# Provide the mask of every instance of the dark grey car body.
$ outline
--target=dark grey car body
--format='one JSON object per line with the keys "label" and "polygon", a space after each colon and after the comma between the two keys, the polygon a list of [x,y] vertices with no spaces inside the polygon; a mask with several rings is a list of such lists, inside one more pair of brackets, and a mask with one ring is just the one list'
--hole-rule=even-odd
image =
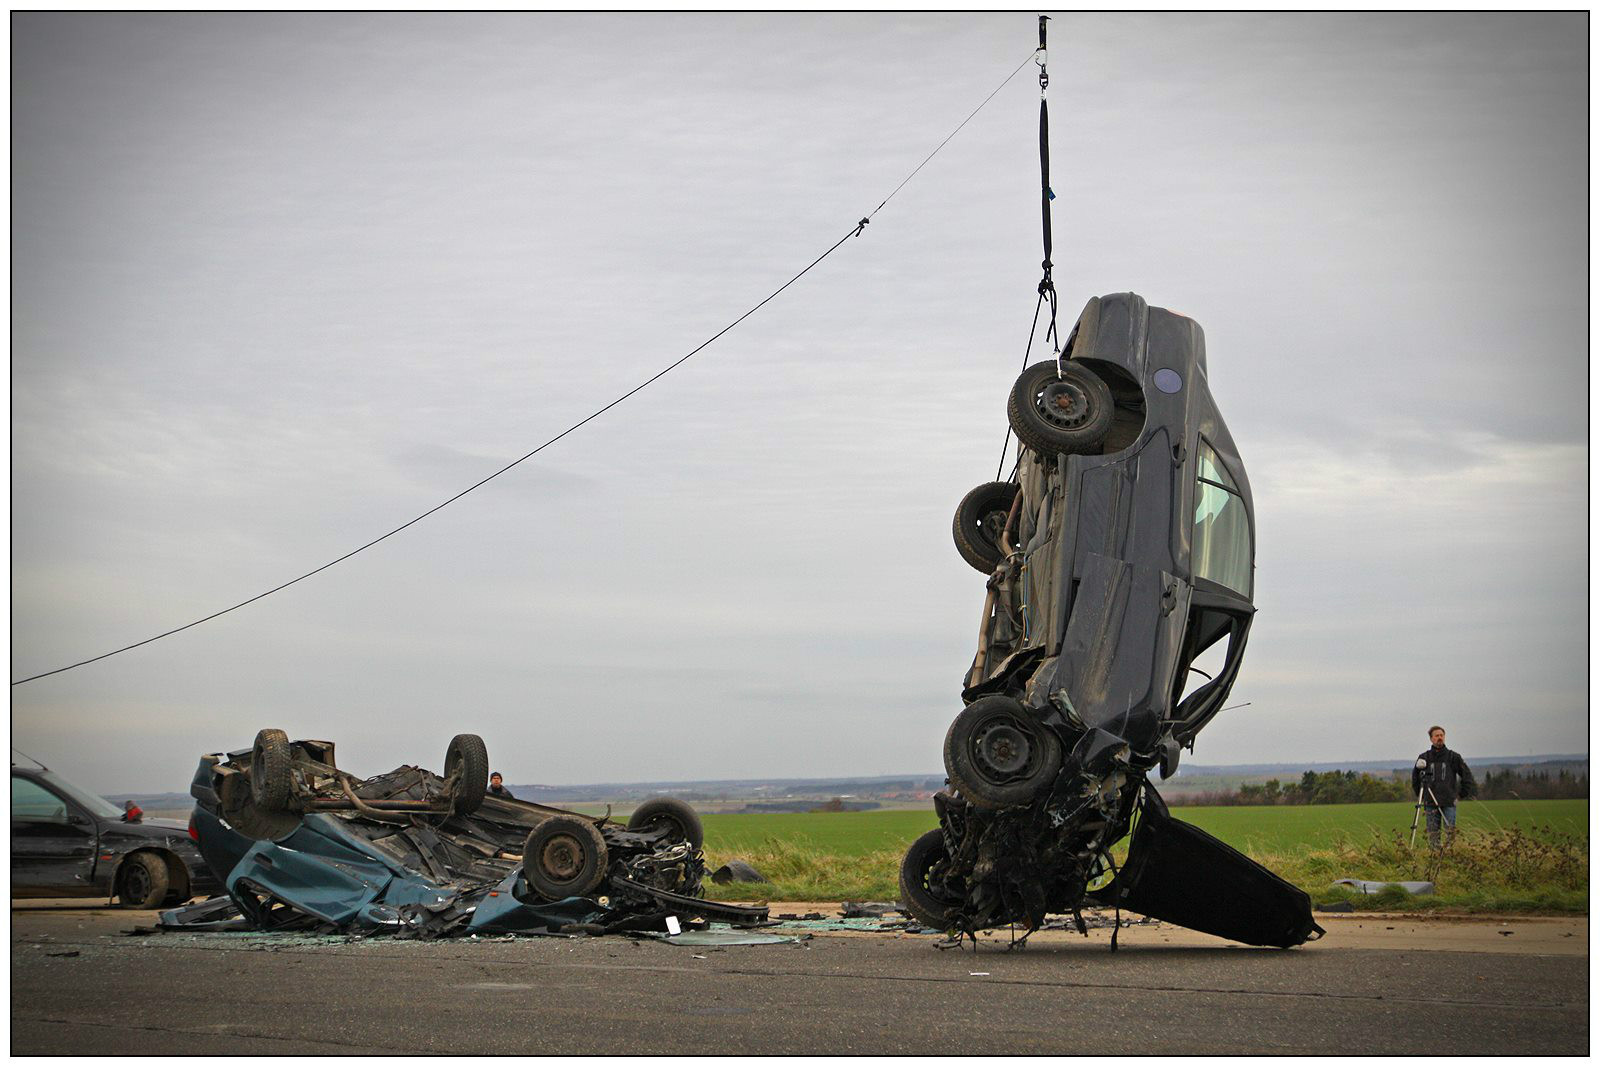
{"label": "dark grey car body", "polygon": [[[159,818],[128,822],[113,804],[65,781],[48,770],[13,767],[12,844],[12,893],[14,897],[111,897],[117,894],[122,867],[134,853],[152,853],[166,864],[170,887],[166,901],[179,903],[193,896],[220,891],[222,886],[202,858],[184,823]],[[43,792],[23,786],[24,794],[19,795],[19,780]],[[41,797],[54,798],[42,804],[34,802]]]}
{"label": "dark grey car body", "polygon": [[[1250,487],[1235,444],[1209,390],[1204,335],[1198,323],[1126,293],[1093,299],[1082,313],[1069,344],[1070,356],[1112,382],[1120,417],[1100,455],[1056,455],[1043,475],[1035,508],[1025,479],[1022,535],[1027,558],[1024,639],[964,694],[969,699],[990,692],[1010,692],[1051,722],[1074,730],[1100,729],[1129,743],[1136,763],[1153,768],[1164,753],[1174,766],[1178,744],[1189,745],[1221,707],[1237,675],[1252,617],[1254,513]],[[1223,668],[1212,681],[1185,694],[1192,662],[1200,653],[1223,638],[1230,642]],[[1216,529],[1220,515],[1194,521],[1201,504],[1226,499],[1226,529]]]}

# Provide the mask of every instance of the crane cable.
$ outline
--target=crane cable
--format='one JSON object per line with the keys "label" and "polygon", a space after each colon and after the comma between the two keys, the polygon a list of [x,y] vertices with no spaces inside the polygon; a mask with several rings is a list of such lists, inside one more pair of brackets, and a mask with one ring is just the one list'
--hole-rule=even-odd
{"label": "crane cable", "polygon": [[[1034,58],[1039,67],[1038,81],[1040,90],[1039,143],[1041,187],[1042,242],[1043,246],[1042,277],[1037,287],[1038,297],[1022,365],[1024,371],[1027,367],[1043,304],[1048,300],[1050,308],[1050,322],[1046,335],[1059,362],[1061,349],[1057,325],[1057,296],[1052,276],[1052,252],[1051,202],[1056,198],[1050,186],[1047,94],[1049,82],[1047,67],[1047,24],[1050,16],[1040,15],[1038,24],[1039,42]],[[1001,481],[1012,432],[1008,421],[995,481]]]}
{"label": "crane cable", "polygon": [[1035,56],[1031,52],[1016,68],[873,209],[825,251],[771,293],[702,343],[652,376],[531,450],[458,493],[406,522],[333,560],[247,599],[188,623],[113,650],[11,682],[13,687],[90,664],[173,635],[223,616],[314,576],[372,547],[414,525],[526,461],[662,378],[727,333],[787,289],[851,238],[860,236],[872,218],[966,126]]}

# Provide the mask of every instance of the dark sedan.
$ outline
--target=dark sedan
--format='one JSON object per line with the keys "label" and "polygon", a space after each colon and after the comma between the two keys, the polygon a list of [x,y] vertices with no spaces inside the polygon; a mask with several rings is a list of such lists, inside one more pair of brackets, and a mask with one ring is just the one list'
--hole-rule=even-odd
{"label": "dark sedan", "polygon": [[[914,842],[902,865],[901,892],[912,915],[927,925],[968,932],[1015,922],[1037,930],[1048,913],[1078,915],[1084,905],[1106,904],[1250,944],[1291,947],[1320,934],[1305,893],[1221,842],[1168,815],[1150,776],[1171,777],[1181,752],[1220,711],[1240,668],[1254,609],[1254,509],[1244,465],[1211,392],[1203,331],[1190,319],[1121,292],[1089,300],[1060,356],[1026,367],[1009,393],[1007,415],[1020,447],[1012,479],[980,485],[961,501],[952,530],[960,556],[987,577],[976,656],[963,681],[963,709],[945,733],[944,758],[949,787],[934,798],[940,826]],[[1210,648],[1209,671],[1196,664]]]}
{"label": "dark sedan", "polygon": [[146,819],[64,779],[44,767],[28,768],[12,766],[12,893],[14,897],[113,897],[127,908],[154,908],[221,891],[222,887],[205,864],[185,823],[166,819]]}

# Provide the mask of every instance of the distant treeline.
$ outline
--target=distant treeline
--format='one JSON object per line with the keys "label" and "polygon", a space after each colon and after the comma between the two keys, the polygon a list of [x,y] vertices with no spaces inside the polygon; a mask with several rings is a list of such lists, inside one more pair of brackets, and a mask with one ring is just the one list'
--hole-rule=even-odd
{"label": "distant treeline", "polygon": [[1489,772],[1483,775],[1479,783],[1479,796],[1483,799],[1560,799],[1589,797],[1589,782],[1587,773],[1579,774],[1563,769],[1556,773],[1506,770]]}
{"label": "distant treeline", "polygon": [[[1260,784],[1241,784],[1237,789],[1199,792],[1174,798],[1174,804],[1202,806],[1331,804],[1414,800],[1408,777],[1377,777],[1364,772],[1334,770],[1325,772],[1306,771],[1298,782],[1284,783],[1276,778]],[[1562,770],[1554,774],[1546,771],[1491,770],[1479,777],[1477,799],[1544,799],[1589,798],[1588,775]]]}

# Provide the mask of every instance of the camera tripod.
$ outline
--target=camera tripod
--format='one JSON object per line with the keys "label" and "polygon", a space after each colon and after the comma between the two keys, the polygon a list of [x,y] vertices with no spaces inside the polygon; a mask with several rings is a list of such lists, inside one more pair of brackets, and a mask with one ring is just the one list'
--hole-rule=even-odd
{"label": "camera tripod", "polygon": [[1415,847],[1415,840],[1423,809],[1423,798],[1425,794],[1432,803],[1434,808],[1441,812],[1440,821],[1440,831],[1444,832],[1442,808],[1432,790],[1430,781],[1424,780],[1419,789],[1415,806],[1413,822],[1411,830],[1411,847]]}

